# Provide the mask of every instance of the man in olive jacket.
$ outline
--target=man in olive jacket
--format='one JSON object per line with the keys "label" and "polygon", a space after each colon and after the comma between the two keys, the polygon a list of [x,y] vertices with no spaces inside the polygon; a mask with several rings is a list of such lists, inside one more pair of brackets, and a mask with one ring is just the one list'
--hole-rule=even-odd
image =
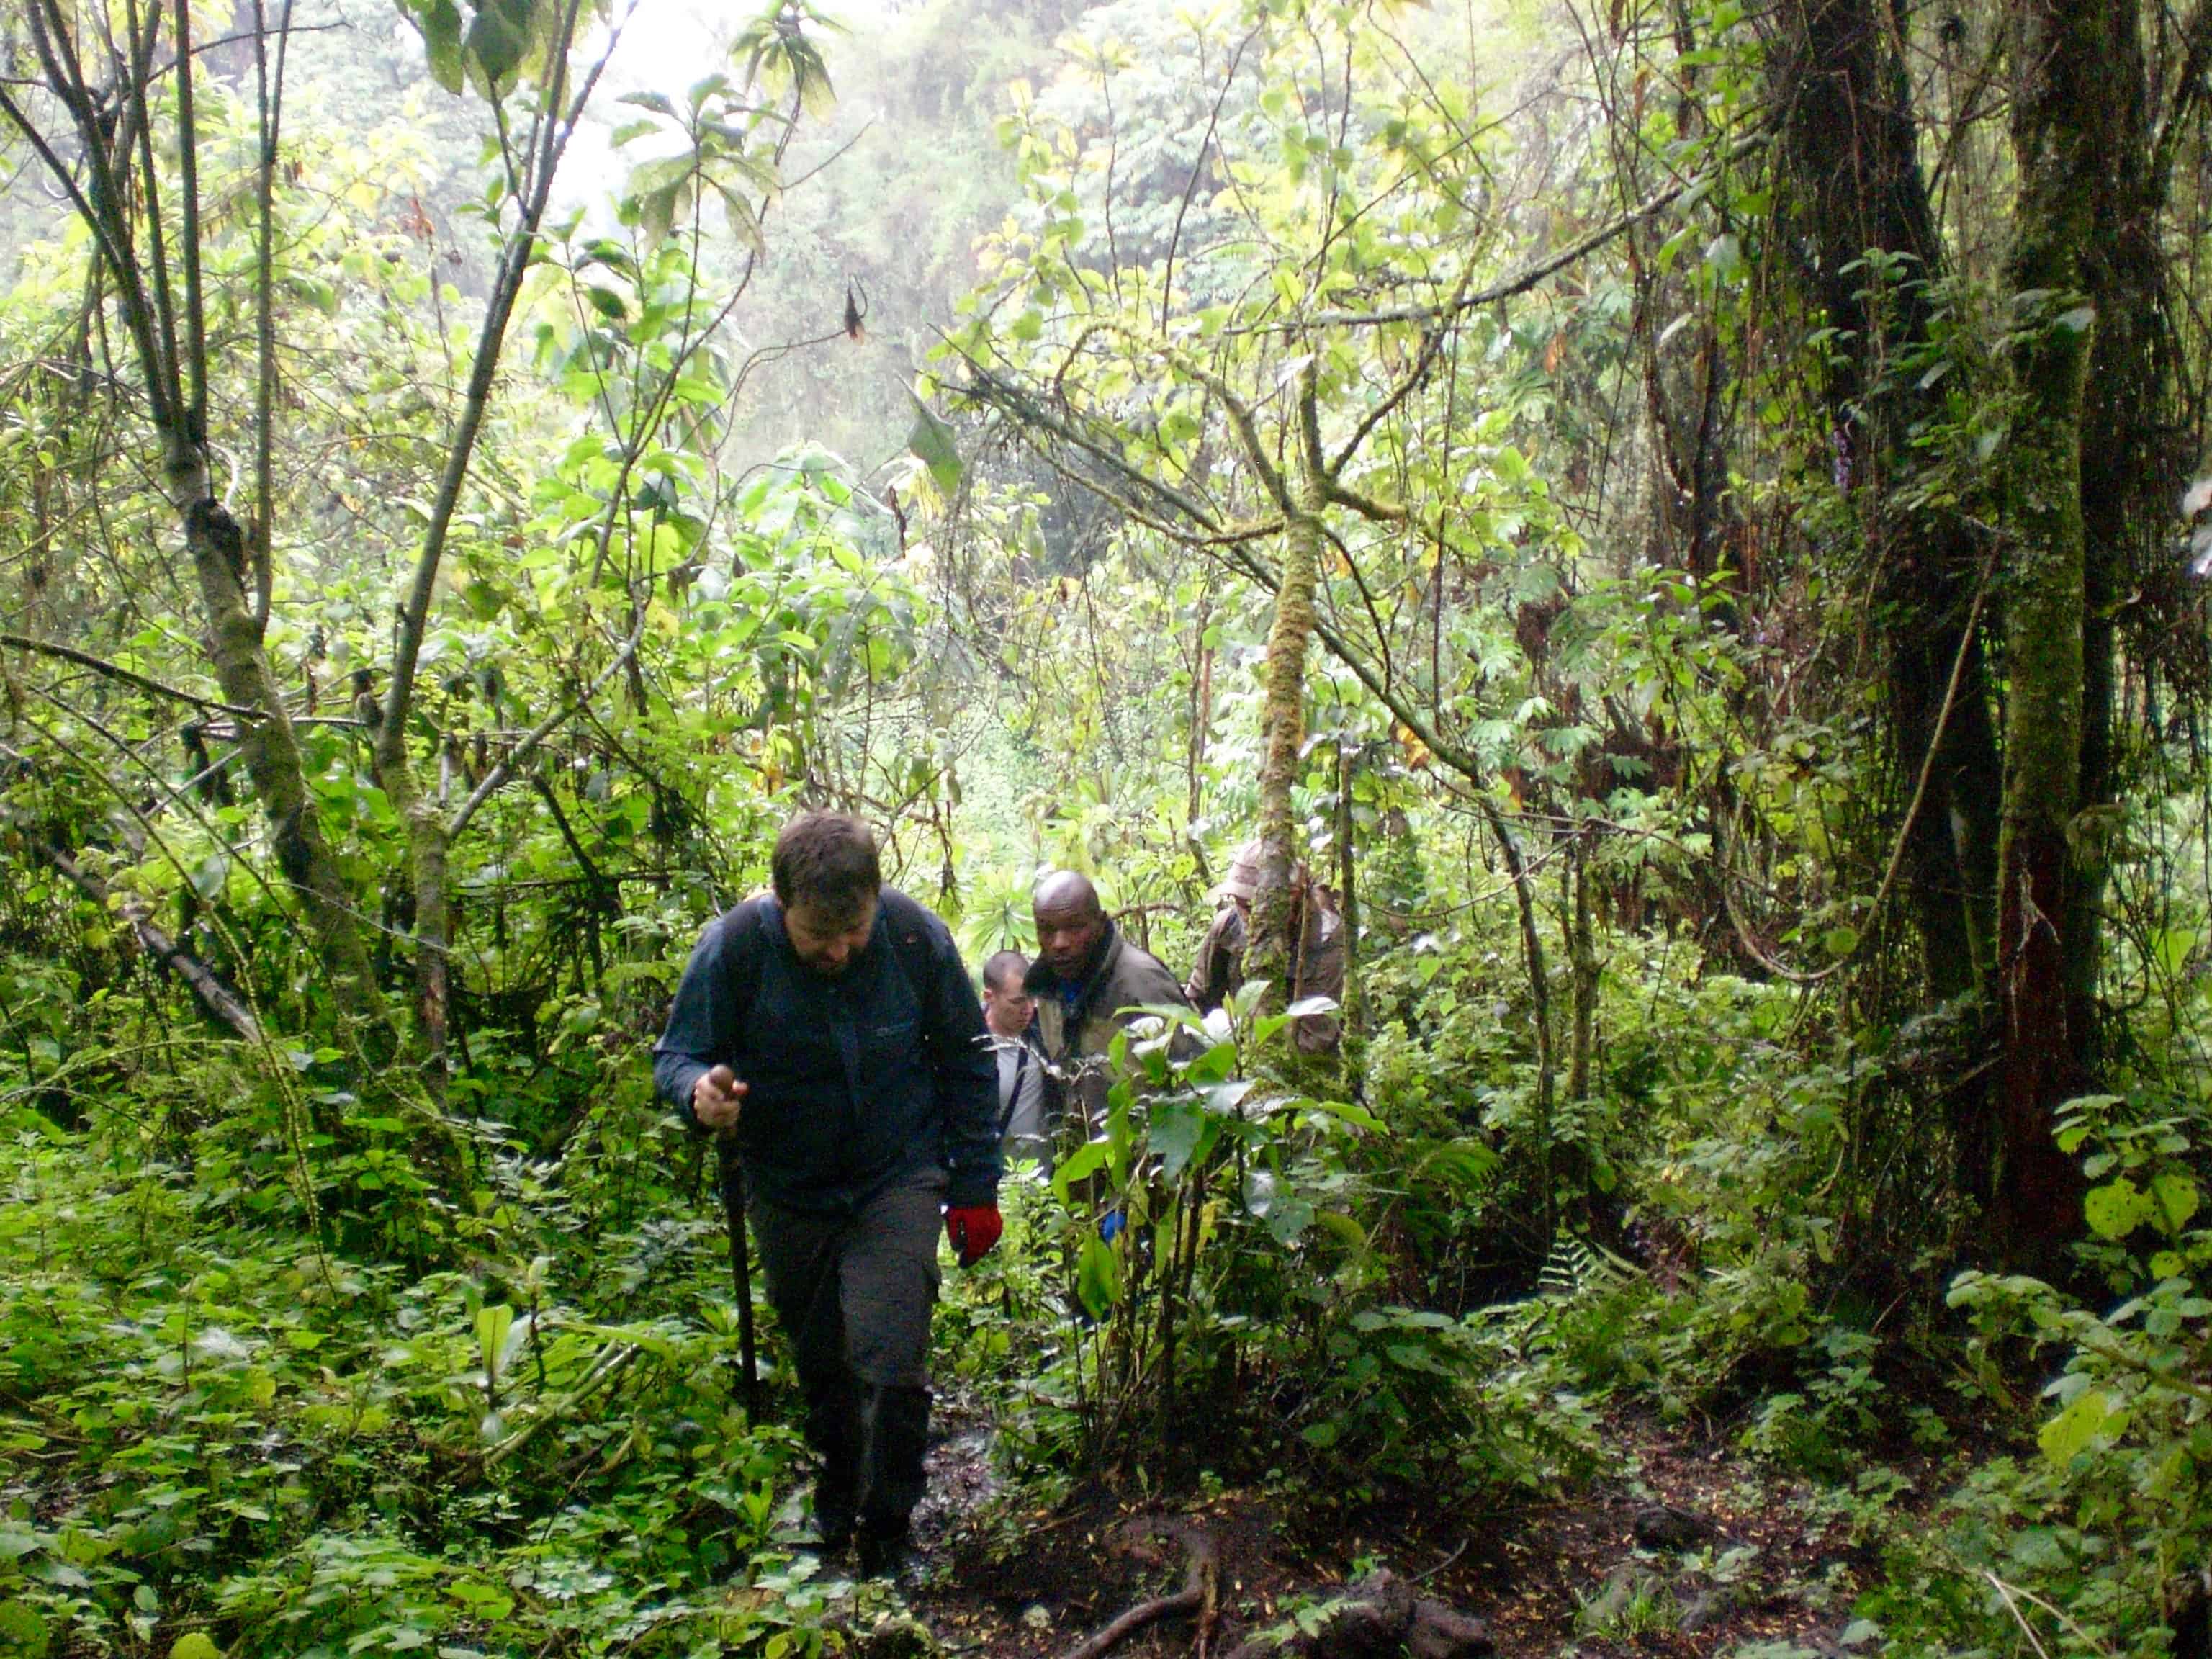
{"label": "man in olive jacket", "polygon": [[807,1409],[806,1436],[823,1460],[815,1510],[825,1547],[839,1549],[857,1529],[864,1571],[897,1570],[911,1511],[921,1496],[929,1404],[925,1367],[938,1275],[935,1241],[940,1216],[963,1267],[979,1260],[1000,1238],[997,1075],[977,999],[945,926],[921,905],[882,884],[876,848],[867,828],[849,817],[815,812],[787,825],[772,854],[773,895],[746,900],[707,927],[688,964],[655,1054],[656,1088],[697,1129],[735,1136],[743,1151],[747,1208],[778,1321],[790,1341]]}
{"label": "man in olive jacket", "polygon": [[[1024,987],[1036,1000],[1039,1033],[1045,1056],[1060,1079],[1059,1106],[1062,1115],[1077,1115],[1085,1139],[1103,1128],[1110,1078],[1103,1061],[1115,1036],[1134,1015],[1121,1011],[1147,1005],[1188,1006],[1180,984],[1161,962],[1127,940],[1105,914],[1093,884],[1079,872],[1055,871],[1042,877],[1033,890],[1032,904],[1039,953],[1024,980]],[[1178,1058],[1189,1058],[1197,1047],[1187,1033],[1178,1033],[1172,1047]]]}

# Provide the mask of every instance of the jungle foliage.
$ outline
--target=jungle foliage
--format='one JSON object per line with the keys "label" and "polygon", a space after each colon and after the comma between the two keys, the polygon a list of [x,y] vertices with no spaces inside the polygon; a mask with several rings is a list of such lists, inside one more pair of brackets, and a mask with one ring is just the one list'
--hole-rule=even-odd
{"label": "jungle foliage", "polygon": [[[857,33],[804,3],[735,21],[678,75],[623,56],[660,0],[401,0],[399,51],[269,0],[30,0],[0,22],[10,269],[0,345],[0,1653],[822,1653],[876,1605],[793,1556],[804,1453],[790,1430],[743,1418],[713,1162],[652,1099],[645,1053],[696,928],[763,880],[774,828],[799,807],[835,804],[878,825],[899,884],[948,916],[972,957],[1027,938],[1029,879],[1055,863],[1096,874],[1126,929],[1182,969],[1231,848],[1266,843],[1250,987],[1224,1014],[1132,1030],[1101,1136],[1007,1189],[1008,1243],[945,1291],[938,1374],[996,1425],[995,1457],[1028,1493],[1248,1483],[1473,1504],[1601,1478],[1618,1413],[1695,1425],[1818,1486],[1866,1565],[1835,1611],[1896,1654],[2162,1655],[2207,1619],[2207,950],[2212,948],[2204,452],[2211,10],[2127,0],[1418,6],[1287,1],[892,6]],[[1300,1059],[1284,1039],[1293,872],[1331,887],[1352,942],[1341,1055]]]}

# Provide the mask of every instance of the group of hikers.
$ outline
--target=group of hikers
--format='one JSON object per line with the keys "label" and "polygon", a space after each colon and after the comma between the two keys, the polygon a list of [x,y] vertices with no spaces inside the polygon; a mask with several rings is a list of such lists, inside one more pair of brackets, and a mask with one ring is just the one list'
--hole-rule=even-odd
{"label": "group of hikers", "polygon": [[[1010,1162],[1049,1169],[1057,1146],[1088,1139],[1102,1121],[1109,1079],[1103,1064],[1115,1036],[1145,1007],[1183,1005],[1208,1012],[1238,989],[1262,864],[1257,844],[1241,850],[1214,894],[1218,908],[1187,985],[1115,925],[1089,878],[1070,870],[1048,872],[1032,889],[1036,957],[1004,950],[985,963],[980,1000],[946,926],[926,907],[883,883],[876,841],[861,821],[817,811],[787,823],[771,854],[771,890],[738,904],[706,927],[684,970],[654,1056],[655,1088],[695,1131],[733,1140],[743,1205],[805,1401],[806,1437],[822,1462],[813,1495],[818,1547],[827,1555],[854,1545],[864,1575],[896,1577],[907,1565],[910,1516],[921,1495],[930,1402],[926,1366],[941,1229],[963,1267],[981,1260],[1002,1236],[997,1188]],[[1293,880],[1292,999],[1339,996],[1344,973],[1343,921],[1322,887]],[[1309,1054],[1336,1045],[1334,1015],[1316,1010],[1293,1021],[1293,1039]]]}

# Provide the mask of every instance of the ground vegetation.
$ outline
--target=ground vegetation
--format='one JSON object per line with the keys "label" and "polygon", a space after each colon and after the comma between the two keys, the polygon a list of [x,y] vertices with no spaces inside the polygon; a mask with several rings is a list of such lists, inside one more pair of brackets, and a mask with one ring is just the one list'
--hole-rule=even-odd
{"label": "ground vegetation", "polygon": [[[2206,1042],[2212,924],[2203,315],[2212,11],[2142,0],[1500,4],[908,5],[665,21],[649,0],[404,0],[398,6],[29,0],[0,22],[0,1652],[23,1656],[1182,1651],[2196,1656],[2210,1642]],[[775,826],[823,805],[875,823],[896,884],[946,915],[971,959],[1030,940],[1029,882],[1054,865],[1092,875],[1126,932],[1182,970],[1234,848],[1265,848],[1246,990],[1210,1019],[1167,1009],[1125,1036],[1097,1136],[1006,1184],[1006,1243],[945,1287],[925,1583],[863,1583],[803,1550],[808,1474],[776,1332],[749,1398],[714,1154],[652,1099],[647,1050],[698,927],[762,883]],[[1297,1053],[1289,932],[1300,881],[1327,888],[1349,941],[1340,1053]]]}

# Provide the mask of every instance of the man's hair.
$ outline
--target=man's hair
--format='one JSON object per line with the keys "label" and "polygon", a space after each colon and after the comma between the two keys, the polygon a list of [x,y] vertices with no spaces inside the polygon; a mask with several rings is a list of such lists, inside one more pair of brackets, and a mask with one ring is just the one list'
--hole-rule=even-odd
{"label": "man's hair", "polygon": [[1019,951],[1004,950],[993,955],[983,963],[982,976],[985,988],[1000,991],[1019,986],[1030,965],[1028,958]]}
{"label": "man's hair", "polygon": [[805,906],[833,921],[852,920],[878,894],[883,883],[875,839],[865,823],[848,815],[812,811],[791,821],[779,835],[771,857],[772,884],[777,898],[787,908]]}

